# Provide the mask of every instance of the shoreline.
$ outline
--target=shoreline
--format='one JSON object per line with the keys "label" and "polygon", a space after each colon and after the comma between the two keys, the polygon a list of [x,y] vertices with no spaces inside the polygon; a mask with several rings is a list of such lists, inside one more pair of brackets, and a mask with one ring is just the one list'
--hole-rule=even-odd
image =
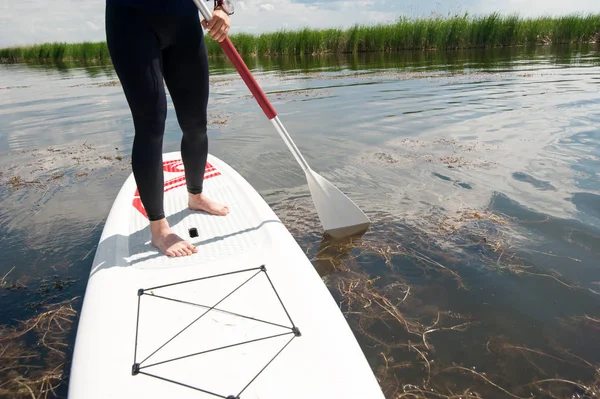
{"label": "shoreline", "polygon": [[[484,49],[525,46],[541,46],[561,44],[591,44],[600,42],[600,14],[574,15],[551,17],[524,18],[514,15],[504,16],[498,13],[476,17],[465,15],[442,18],[401,19],[394,23],[370,25],[359,25],[346,29],[312,29],[284,30],[256,35],[237,33],[229,36],[241,56],[323,55],[334,54],[382,53],[401,51]],[[56,42],[12,47],[0,49],[0,63],[33,62],[84,62],[102,64],[111,64],[106,41],[73,43]],[[223,57],[222,48],[207,34],[205,40],[209,57]]]}

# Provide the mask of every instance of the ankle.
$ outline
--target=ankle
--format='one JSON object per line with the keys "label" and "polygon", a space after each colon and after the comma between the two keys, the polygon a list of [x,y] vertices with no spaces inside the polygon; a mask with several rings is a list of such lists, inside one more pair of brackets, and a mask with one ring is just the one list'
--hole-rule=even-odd
{"label": "ankle", "polygon": [[166,219],[167,218],[165,218],[154,221],[150,221],[150,228],[152,235],[160,234],[160,233],[170,229],[169,225]]}

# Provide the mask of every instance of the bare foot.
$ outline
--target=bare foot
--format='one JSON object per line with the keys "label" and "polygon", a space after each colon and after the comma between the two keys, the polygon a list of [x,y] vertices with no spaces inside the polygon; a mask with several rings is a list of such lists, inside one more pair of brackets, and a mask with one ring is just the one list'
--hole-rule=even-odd
{"label": "bare foot", "polygon": [[225,216],[229,213],[229,209],[226,205],[219,204],[209,199],[203,194],[188,194],[188,207],[192,210],[203,211],[213,215]]}
{"label": "bare foot", "polygon": [[197,249],[192,245],[174,233],[173,233],[165,218],[157,221],[151,221],[150,225],[152,236],[151,243],[166,255],[172,257],[188,256],[197,253]]}

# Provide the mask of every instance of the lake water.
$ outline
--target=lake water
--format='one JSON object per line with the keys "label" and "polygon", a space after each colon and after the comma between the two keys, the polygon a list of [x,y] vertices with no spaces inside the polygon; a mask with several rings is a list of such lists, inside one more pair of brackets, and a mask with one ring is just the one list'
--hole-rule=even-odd
{"label": "lake water", "polygon": [[[302,171],[231,66],[224,60],[211,60],[210,152],[228,162],[259,190],[305,250],[347,317],[388,398],[451,397],[595,397],[600,389],[600,48],[593,45],[572,48],[536,47],[492,50],[256,59],[246,61],[311,167],[349,195],[373,220],[372,228],[361,237],[335,242],[323,238]],[[20,64],[0,66],[0,351],[0,395],[31,397],[24,385],[49,392],[49,397],[65,396],[76,319],[96,246],[111,204],[128,173],[133,130],[126,102],[112,67],[41,66]],[[164,152],[179,150],[180,133],[170,100]]]}

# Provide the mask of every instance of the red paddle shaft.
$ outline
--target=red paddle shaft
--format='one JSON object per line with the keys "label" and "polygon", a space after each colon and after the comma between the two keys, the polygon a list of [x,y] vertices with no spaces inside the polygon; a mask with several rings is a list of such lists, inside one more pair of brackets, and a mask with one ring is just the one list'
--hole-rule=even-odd
{"label": "red paddle shaft", "polygon": [[[325,230],[335,237],[347,236],[364,230],[366,226],[370,225],[370,221],[356,205],[338,189],[325,179],[313,171],[311,169],[281,122],[272,106],[263,92],[260,88],[230,40],[227,36],[220,44],[222,48],[240,75],[266,115],[272,123],[306,174],[309,188],[320,220]],[[205,0],[193,0],[206,21],[210,21],[213,13],[209,9]]]}
{"label": "red paddle shaft", "polygon": [[[259,104],[266,116],[271,120],[277,116],[277,114],[264,93],[257,83],[241,57],[227,36],[220,44],[222,48],[244,81]],[[206,21],[210,21],[212,18],[212,13],[206,4],[205,0],[194,0],[194,2]]]}
{"label": "red paddle shaft", "polygon": [[220,44],[222,48],[240,75],[259,104],[265,114],[269,120],[273,119],[277,114],[275,110],[247,67],[243,60],[233,45],[229,37],[226,37]]}

